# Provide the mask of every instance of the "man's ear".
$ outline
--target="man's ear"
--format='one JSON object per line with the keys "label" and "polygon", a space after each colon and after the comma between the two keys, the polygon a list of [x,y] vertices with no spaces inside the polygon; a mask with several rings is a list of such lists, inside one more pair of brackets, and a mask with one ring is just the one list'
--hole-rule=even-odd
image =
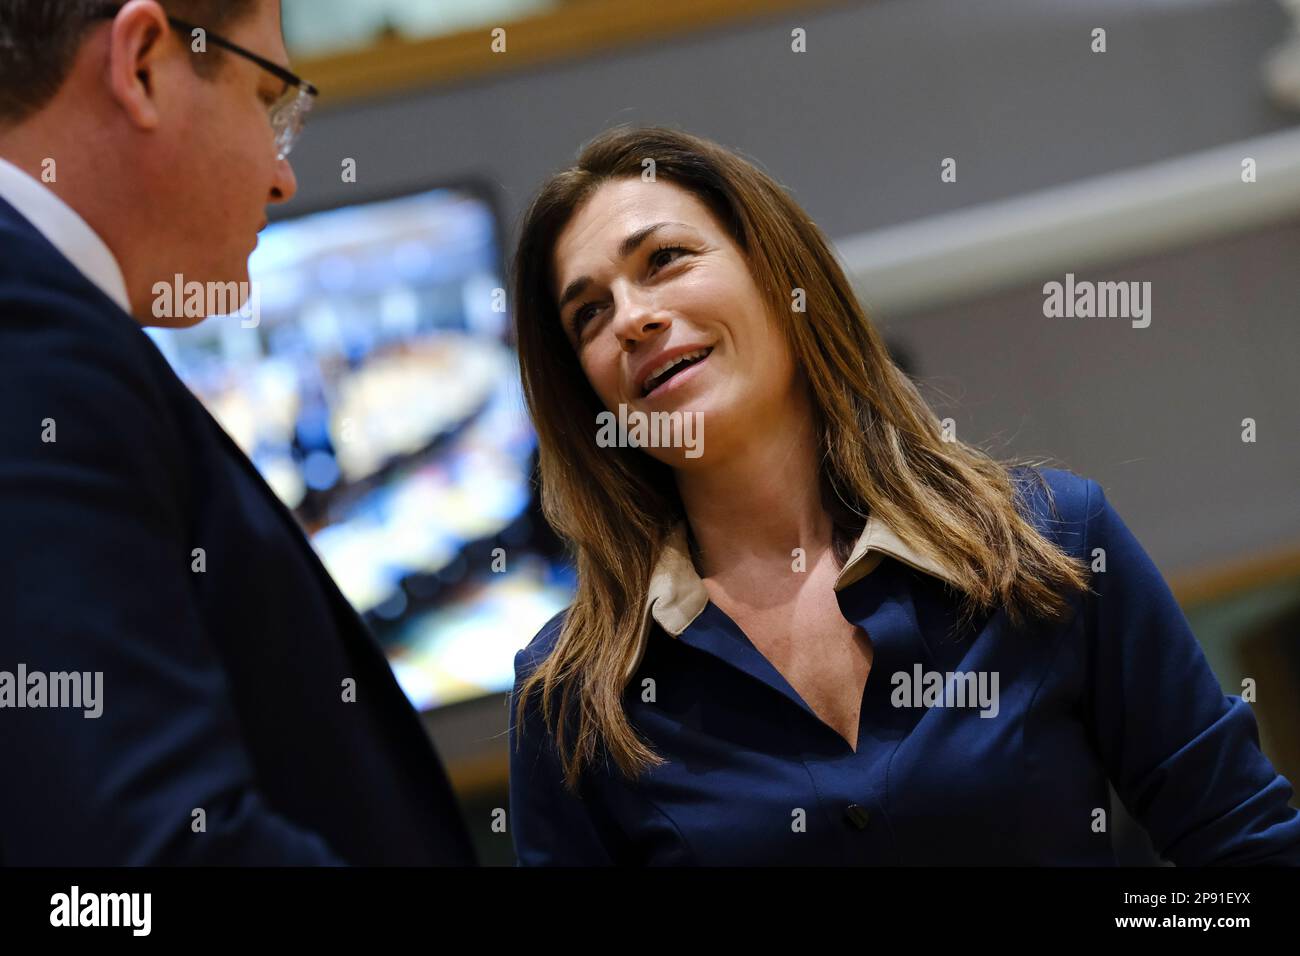
{"label": "man's ear", "polygon": [[160,70],[169,58],[174,56],[174,50],[167,44],[170,28],[165,11],[155,0],[131,0],[118,13],[111,24],[107,65],[109,86],[113,97],[123,109],[130,121],[143,131],[156,129],[160,119],[157,97]]}

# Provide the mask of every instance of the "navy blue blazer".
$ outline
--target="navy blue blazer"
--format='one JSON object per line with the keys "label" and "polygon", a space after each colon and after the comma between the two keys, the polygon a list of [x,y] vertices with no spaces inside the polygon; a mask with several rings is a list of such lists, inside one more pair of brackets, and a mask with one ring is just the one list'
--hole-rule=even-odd
{"label": "navy blue blazer", "polygon": [[[0,711],[0,863],[14,865],[223,864],[473,864],[473,850],[440,760],[375,641],[326,573],[298,525],[246,458],[180,381],[145,332],[6,203],[0,203],[0,672],[28,674],[25,702],[40,703],[41,673],[102,673],[102,714],[88,717],[84,709],[5,705]],[[346,679],[355,681],[355,703],[343,700]],[[195,549],[203,549],[206,571],[196,571]]]}
{"label": "navy blue blazer", "polygon": [[577,796],[564,790],[554,745],[533,695],[521,728],[513,720],[522,680],[552,651],[564,616],[558,614],[517,656],[511,711],[510,821],[520,864],[644,864],[1113,865],[1108,781],[1164,858],[1178,864],[1300,864],[1300,814],[1288,805],[1293,789],[1261,752],[1251,705],[1223,693],[1168,586],[1095,482],[1055,469],[1040,469],[1055,496],[1056,516],[1038,487],[1027,496],[1028,512],[1040,532],[1090,565],[1103,549],[1106,569],[1093,572],[1093,594],[1075,596],[1066,622],[1013,629],[1000,609],[956,635],[956,598],[938,569],[882,526],[869,526],[836,588],[844,617],[866,629],[875,655],[864,691],[856,750],[820,719],[729,617],[710,601],[684,556],[656,591],[643,650],[622,701],[632,725],[667,762],[629,783],[602,754],[583,776]]}

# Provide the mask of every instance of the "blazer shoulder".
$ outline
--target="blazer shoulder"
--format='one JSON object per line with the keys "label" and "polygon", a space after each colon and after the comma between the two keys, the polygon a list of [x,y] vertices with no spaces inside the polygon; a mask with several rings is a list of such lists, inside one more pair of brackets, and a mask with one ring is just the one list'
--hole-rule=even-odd
{"label": "blazer shoulder", "polygon": [[566,608],[550,618],[523,648],[518,651],[515,657],[515,665],[517,684],[524,679],[547,658],[554,649],[570,608]]}
{"label": "blazer shoulder", "polygon": [[[42,255],[40,247],[30,248],[14,244],[12,230],[0,228],[0,259],[12,259],[0,268],[0,357],[0,375],[18,375],[34,390],[92,393],[109,406],[138,400],[142,405],[131,410],[136,414],[146,407],[160,420],[166,419],[172,432],[184,432],[177,417],[179,393],[189,394],[145,329],[54,251]],[[121,421],[118,427],[130,427],[130,421]]]}
{"label": "blazer shoulder", "polygon": [[1023,466],[1013,470],[1013,478],[1023,514],[1043,536],[1072,553],[1080,553],[1083,548],[1086,528],[1097,509],[1101,486],[1091,479],[1060,468]]}
{"label": "blazer shoulder", "polygon": [[46,361],[68,362],[74,366],[89,363],[131,368],[161,384],[169,384],[173,377],[164,357],[142,327],[79,274],[65,285],[7,274],[0,274],[0,312],[6,319],[0,326],[0,363],[29,366]]}
{"label": "blazer shoulder", "polygon": [[[184,514],[191,504],[193,447],[200,440],[187,417],[196,401],[172,371],[164,357],[138,323],[87,282],[62,285],[15,276],[11,270],[0,270],[0,400],[10,412],[0,424],[0,455],[11,468],[34,463],[27,423],[56,420],[65,454],[99,475],[134,475],[160,500],[173,500]],[[0,242],[0,256],[9,251],[11,244]]]}

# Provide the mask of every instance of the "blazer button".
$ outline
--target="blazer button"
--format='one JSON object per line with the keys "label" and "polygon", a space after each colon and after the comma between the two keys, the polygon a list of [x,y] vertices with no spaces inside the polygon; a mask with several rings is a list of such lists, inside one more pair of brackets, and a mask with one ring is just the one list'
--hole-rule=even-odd
{"label": "blazer button", "polygon": [[860,830],[864,830],[868,825],[870,817],[867,809],[857,804],[851,804],[845,808],[845,817],[848,822]]}

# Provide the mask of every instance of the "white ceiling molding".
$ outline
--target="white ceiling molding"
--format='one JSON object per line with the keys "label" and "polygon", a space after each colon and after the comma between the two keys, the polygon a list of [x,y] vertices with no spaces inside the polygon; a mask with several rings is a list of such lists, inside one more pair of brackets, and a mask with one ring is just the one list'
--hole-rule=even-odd
{"label": "white ceiling molding", "polygon": [[[1163,251],[1300,215],[1300,127],[1152,164],[849,237],[836,243],[838,254],[864,305],[870,310],[897,313],[929,308],[1096,266]],[[1254,159],[1256,182],[1243,182],[1243,160]]]}

